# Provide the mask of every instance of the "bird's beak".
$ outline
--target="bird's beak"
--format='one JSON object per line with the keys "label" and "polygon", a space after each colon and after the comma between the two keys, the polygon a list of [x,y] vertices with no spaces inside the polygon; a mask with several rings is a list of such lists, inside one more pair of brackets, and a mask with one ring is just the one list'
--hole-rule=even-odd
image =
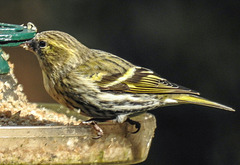
{"label": "bird's beak", "polygon": [[30,40],[29,40],[19,45],[21,47],[25,49],[25,50],[29,50],[30,51],[35,52],[35,48],[36,50],[35,46],[36,48],[34,40],[32,39]]}

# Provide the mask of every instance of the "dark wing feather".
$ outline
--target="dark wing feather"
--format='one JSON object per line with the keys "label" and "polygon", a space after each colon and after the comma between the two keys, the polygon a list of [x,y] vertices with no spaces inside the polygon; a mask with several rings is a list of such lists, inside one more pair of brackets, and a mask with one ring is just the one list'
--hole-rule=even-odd
{"label": "dark wing feather", "polygon": [[[148,69],[140,67],[135,67],[135,69],[132,75],[130,73],[128,74],[120,74],[110,75],[103,77],[101,81],[97,82],[100,87],[101,90],[106,90],[118,92],[140,93],[159,94],[183,93],[195,94],[199,94],[199,93],[178,85],[170,82],[167,80],[159,76],[152,71]],[[114,81],[118,82],[116,81],[122,76],[130,77],[121,82],[119,79],[119,83],[114,84],[109,86],[108,84],[112,84],[110,83]]]}

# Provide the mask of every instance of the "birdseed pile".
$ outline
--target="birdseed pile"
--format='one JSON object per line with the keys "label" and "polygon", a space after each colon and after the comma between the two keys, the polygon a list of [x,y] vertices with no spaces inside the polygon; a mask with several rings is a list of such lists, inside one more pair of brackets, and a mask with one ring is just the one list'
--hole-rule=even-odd
{"label": "birdseed pile", "polygon": [[29,126],[52,125],[75,125],[80,123],[80,121],[77,121],[75,118],[66,116],[65,114],[61,114],[44,108],[40,108],[34,103],[30,103],[27,98],[25,94],[23,93],[23,89],[22,85],[17,83],[17,80],[13,73],[14,64],[8,63],[11,69],[9,74],[4,75],[0,75],[0,126]]}

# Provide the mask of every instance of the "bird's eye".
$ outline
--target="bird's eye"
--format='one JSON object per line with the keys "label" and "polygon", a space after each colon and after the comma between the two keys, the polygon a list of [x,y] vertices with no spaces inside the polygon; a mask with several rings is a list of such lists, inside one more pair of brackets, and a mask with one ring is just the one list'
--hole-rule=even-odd
{"label": "bird's eye", "polygon": [[39,43],[39,47],[42,48],[43,48],[48,44],[44,41],[40,41]]}

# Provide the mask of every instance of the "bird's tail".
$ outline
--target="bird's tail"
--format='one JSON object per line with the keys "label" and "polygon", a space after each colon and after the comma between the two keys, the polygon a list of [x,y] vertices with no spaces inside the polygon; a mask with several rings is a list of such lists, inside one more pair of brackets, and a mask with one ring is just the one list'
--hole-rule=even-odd
{"label": "bird's tail", "polygon": [[164,100],[166,107],[167,105],[176,104],[195,104],[205,106],[217,108],[229,111],[235,111],[235,110],[227,106],[214,102],[198,96],[197,95],[185,94],[173,94],[172,95],[168,95],[168,97],[164,98],[166,99],[160,98]]}

